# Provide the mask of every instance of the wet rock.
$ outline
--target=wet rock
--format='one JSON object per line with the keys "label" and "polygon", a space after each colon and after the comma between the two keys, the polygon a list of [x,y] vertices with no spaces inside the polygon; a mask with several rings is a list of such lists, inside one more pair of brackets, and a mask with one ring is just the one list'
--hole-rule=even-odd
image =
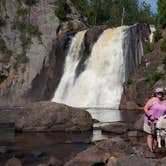
{"label": "wet rock", "polygon": [[114,157],[110,157],[106,166],[116,166],[117,160],[118,159]]}
{"label": "wet rock", "polygon": [[134,156],[126,156],[118,158],[116,164],[113,166],[154,166],[158,165],[158,160],[152,159],[147,159],[142,157]]}
{"label": "wet rock", "polygon": [[135,131],[129,131],[127,135],[129,136],[127,137],[141,137],[145,134],[143,132]]}
{"label": "wet rock", "polygon": [[104,132],[108,132],[118,134],[122,134],[126,132],[127,132],[128,129],[125,123],[117,122],[112,122],[114,123],[110,123],[109,125],[101,127],[101,130]]}
{"label": "wet rock", "polygon": [[52,156],[52,158],[51,156],[47,165],[50,166],[62,166],[62,162],[56,158]]}
{"label": "wet rock", "polygon": [[14,157],[10,159],[9,159],[5,165],[6,166],[22,166],[21,161],[18,159]]}
{"label": "wet rock", "polygon": [[19,116],[21,117],[16,121],[16,129],[17,131],[34,132],[39,132],[44,131],[42,132],[55,131],[84,131],[92,129],[93,122],[91,116],[87,111],[80,109],[66,106],[66,105],[54,103],[55,102],[38,102],[34,103],[31,103],[25,106],[24,111],[20,112]]}
{"label": "wet rock", "polygon": [[118,157],[124,156],[132,153],[133,152],[131,147],[125,142],[121,139],[121,138],[118,137],[114,138],[98,142],[95,146],[91,147],[84,151],[80,153],[73,159],[66,163],[65,166],[79,166],[77,165],[88,166],[100,165],[105,165],[111,156]]}
{"label": "wet rock", "polygon": [[143,130],[144,116],[144,114],[140,114],[142,115],[139,115],[138,120],[137,119],[133,126],[133,129],[142,130]]}
{"label": "wet rock", "polygon": [[73,159],[64,165],[67,166],[79,166],[77,165],[86,166],[90,166],[101,163],[106,163],[106,162],[110,156],[110,154],[106,152],[105,152],[102,150],[95,148],[92,148],[88,149],[84,151],[79,154]]}

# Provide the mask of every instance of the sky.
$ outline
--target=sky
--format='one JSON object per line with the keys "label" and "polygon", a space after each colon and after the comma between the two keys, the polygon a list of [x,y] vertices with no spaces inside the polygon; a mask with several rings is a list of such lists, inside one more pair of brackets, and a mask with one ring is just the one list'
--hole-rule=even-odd
{"label": "sky", "polygon": [[[157,0],[145,0],[145,2],[149,3],[151,5],[151,9],[153,13],[156,13],[157,11]],[[139,0],[140,4],[143,0]]]}

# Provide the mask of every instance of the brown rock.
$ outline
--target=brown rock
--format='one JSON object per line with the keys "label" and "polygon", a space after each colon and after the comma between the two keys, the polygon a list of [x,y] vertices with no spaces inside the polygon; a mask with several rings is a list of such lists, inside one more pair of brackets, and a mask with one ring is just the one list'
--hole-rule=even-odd
{"label": "brown rock", "polygon": [[115,138],[114,138],[98,142],[95,146],[91,147],[84,151],[80,153],[73,159],[66,163],[65,166],[92,166],[102,164],[100,165],[105,165],[110,158],[111,156],[118,157],[124,156],[132,153],[132,148],[125,142],[121,139],[122,138],[117,137]]}
{"label": "brown rock", "polygon": [[56,158],[52,156],[51,156],[47,165],[50,166],[62,166],[62,162]]}
{"label": "brown rock", "polygon": [[87,111],[80,109],[66,106],[66,105],[54,103],[55,102],[38,102],[36,103],[31,103],[25,106],[23,111],[19,113],[19,117],[20,117],[16,122],[16,129],[19,131],[32,131],[39,132],[44,131],[42,132],[55,131],[84,131],[92,129],[93,122],[91,116]]}
{"label": "brown rock", "polygon": [[6,166],[22,166],[21,161],[18,159],[14,157],[10,159],[9,159],[5,165]]}
{"label": "brown rock", "polygon": [[108,132],[118,134],[122,134],[126,132],[127,131],[127,127],[126,124],[119,122],[114,122],[106,126],[101,127],[101,130],[105,132]]}

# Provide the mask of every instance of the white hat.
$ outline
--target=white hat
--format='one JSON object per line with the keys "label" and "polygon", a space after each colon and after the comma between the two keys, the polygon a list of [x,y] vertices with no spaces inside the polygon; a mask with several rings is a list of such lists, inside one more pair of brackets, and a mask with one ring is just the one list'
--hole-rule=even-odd
{"label": "white hat", "polygon": [[160,93],[158,92],[164,93],[164,89],[159,87],[157,87],[156,89],[155,87],[154,93]]}

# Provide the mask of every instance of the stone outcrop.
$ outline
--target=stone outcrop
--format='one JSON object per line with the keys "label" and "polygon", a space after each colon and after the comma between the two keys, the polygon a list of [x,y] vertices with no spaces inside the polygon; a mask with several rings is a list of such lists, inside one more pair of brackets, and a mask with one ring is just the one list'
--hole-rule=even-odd
{"label": "stone outcrop", "polygon": [[76,166],[80,165],[85,166],[102,165],[106,165],[106,164],[111,156],[118,157],[127,155],[132,153],[130,146],[125,142],[122,139],[118,138],[114,138],[110,139],[107,140],[103,141],[102,141],[98,143],[94,146],[80,153],[73,159],[66,163],[65,166]]}
{"label": "stone outcrop", "polygon": [[31,132],[39,132],[60,131],[84,131],[91,130],[93,124],[92,119],[89,113],[81,109],[69,107],[65,105],[55,103],[45,102],[38,102],[36,103],[29,103],[31,104],[25,106],[23,111],[20,112],[18,116],[19,116],[15,124],[16,126],[16,130],[20,131]]}
{"label": "stone outcrop", "polygon": [[[61,21],[55,13],[55,12],[59,6],[57,2],[53,0],[44,1],[46,0],[33,1],[32,4],[25,1],[19,1],[15,0],[13,1],[7,0],[0,3],[0,9],[1,20],[4,20],[4,24],[0,26],[1,33],[0,37],[0,41],[2,45],[0,49],[0,66],[7,67],[13,74],[12,80],[9,86],[2,86],[5,88],[1,88],[0,94],[1,100],[0,104],[6,103],[6,105],[13,103],[23,103],[24,99],[26,101],[47,100],[51,98],[55,90],[63,72],[63,66],[66,53],[68,49],[68,43],[70,42],[71,38],[75,32],[83,28],[85,29],[86,25],[82,21],[81,16],[74,6],[70,0],[67,1],[66,4],[70,10],[66,13],[67,17],[67,21]],[[69,26],[69,22],[73,26],[71,27]]]}

